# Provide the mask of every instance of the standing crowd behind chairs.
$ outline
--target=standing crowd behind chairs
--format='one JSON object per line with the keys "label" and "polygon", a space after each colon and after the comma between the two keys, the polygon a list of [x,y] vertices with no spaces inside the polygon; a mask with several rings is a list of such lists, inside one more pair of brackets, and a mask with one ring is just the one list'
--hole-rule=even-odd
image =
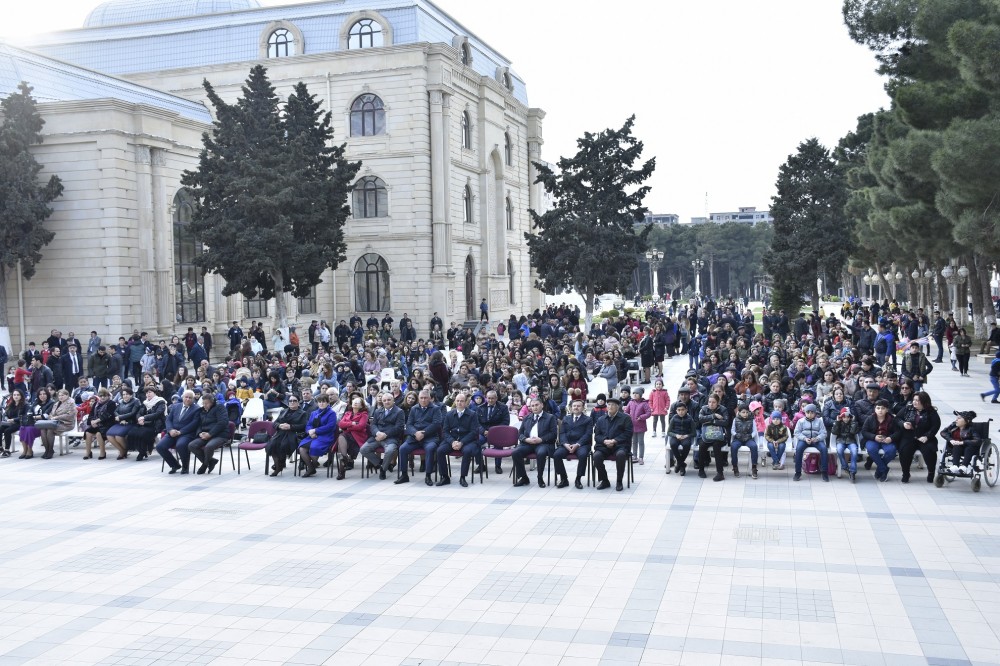
{"label": "standing crowd behind chairs", "polygon": [[[727,470],[739,477],[741,451],[750,455],[749,476],[758,478],[761,460],[781,471],[788,451],[794,454],[795,481],[814,471],[825,480],[839,467],[855,480],[860,457],[882,482],[898,456],[904,483],[918,451],[933,471],[940,420],[923,387],[947,347],[954,370],[967,374],[971,340],[953,320],[887,303],[846,302],[838,314],[766,311],[758,324],[746,301],[650,304],[641,318],[634,311],[599,321],[584,332],[579,310],[564,305],[492,322],[485,307],[477,331],[444,322],[435,313],[422,337],[406,312],[401,319],[353,316],[334,325],[315,319],[301,341],[295,327],[269,337],[256,321],[245,333],[236,321],[227,331],[229,354],[212,364],[212,337],[206,329],[154,342],[138,330],[108,346],[94,330],[86,342],[56,330],[38,347],[33,342],[8,366],[10,397],[3,406],[0,433],[5,458],[16,434],[28,459],[37,438],[50,458],[54,436],[77,429],[89,460],[95,441],[102,460],[110,443],[122,461],[134,451],[141,461],[157,450],[172,474],[210,473],[218,463],[213,452],[229,445],[243,420],[269,420],[267,430],[255,430],[253,443],[265,448],[274,477],[294,458],[304,477],[314,476],[323,464],[343,480],[359,459],[382,479],[393,473],[396,484],[407,483],[418,458],[426,485],[450,484],[450,458],[461,458],[459,485],[484,474],[490,456],[498,473],[509,456],[516,486],[529,485],[529,465],[537,469],[537,485],[544,487],[550,458],[558,488],[581,487],[592,465],[598,490],[611,487],[605,465],[613,459],[619,491],[631,466],[645,464],[646,433],[668,445],[667,470],[686,475],[689,456],[703,479],[714,462],[716,482],[724,480]],[[688,357],[689,371],[673,402],[662,380],[665,360]],[[496,436],[512,424],[518,430],[507,439]],[[931,340],[937,344],[937,359],[929,360]],[[653,387],[629,386],[629,376]]]}

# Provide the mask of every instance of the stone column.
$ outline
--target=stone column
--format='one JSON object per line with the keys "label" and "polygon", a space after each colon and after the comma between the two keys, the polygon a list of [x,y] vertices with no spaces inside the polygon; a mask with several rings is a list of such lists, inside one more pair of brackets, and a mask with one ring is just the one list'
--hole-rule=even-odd
{"label": "stone column", "polygon": [[451,258],[450,225],[448,221],[448,194],[449,190],[446,172],[446,164],[449,159],[448,146],[448,130],[445,120],[448,95],[440,90],[431,89],[429,93],[430,99],[431,208],[432,273],[432,310],[447,311],[447,286],[451,279]]}
{"label": "stone column", "polygon": [[152,180],[152,205],[153,245],[156,295],[155,304],[157,328],[162,333],[167,333],[173,329],[175,321],[174,306],[172,302],[173,286],[172,201],[167,194],[166,159],[165,151],[161,149],[151,149]]}
{"label": "stone column", "polygon": [[138,248],[138,268],[140,275],[140,328],[151,332],[157,329],[158,320],[156,311],[157,295],[155,256],[153,181],[151,167],[151,151],[148,146],[135,145]]}

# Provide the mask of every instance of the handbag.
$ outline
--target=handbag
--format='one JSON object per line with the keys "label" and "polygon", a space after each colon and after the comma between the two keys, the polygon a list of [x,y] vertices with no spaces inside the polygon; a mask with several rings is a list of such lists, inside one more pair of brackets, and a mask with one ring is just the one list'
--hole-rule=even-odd
{"label": "handbag", "polygon": [[722,426],[711,424],[703,426],[702,435],[703,439],[708,442],[716,442],[725,440],[725,430]]}
{"label": "handbag", "polygon": [[251,441],[258,444],[265,443],[269,441],[268,435],[266,431],[258,431],[255,432]]}
{"label": "handbag", "polygon": [[57,421],[49,419],[42,420],[38,420],[34,422],[34,427],[35,427],[41,430],[44,429],[53,429],[57,428],[59,424]]}

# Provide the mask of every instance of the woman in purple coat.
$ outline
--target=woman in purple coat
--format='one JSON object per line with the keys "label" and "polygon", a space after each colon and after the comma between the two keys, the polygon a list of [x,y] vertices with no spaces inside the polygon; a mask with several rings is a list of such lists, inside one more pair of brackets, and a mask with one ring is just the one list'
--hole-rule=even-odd
{"label": "woman in purple coat", "polygon": [[644,390],[640,387],[632,389],[632,396],[624,410],[632,420],[632,460],[640,465],[644,464],[644,437],[647,430],[647,421],[651,415],[651,409],[649,403],[643,397]]}
{"label": "woman in purple coat", "polygon": [[319,458],[329,452],[335,440],[338,419],[336,413],[330,406],[328,396],[324,393],[320,393],[316,398],[316,408],[310,416],[306,429],[306,436],[299,444],[299,454],[306,468],[305,478],[315,475]]}

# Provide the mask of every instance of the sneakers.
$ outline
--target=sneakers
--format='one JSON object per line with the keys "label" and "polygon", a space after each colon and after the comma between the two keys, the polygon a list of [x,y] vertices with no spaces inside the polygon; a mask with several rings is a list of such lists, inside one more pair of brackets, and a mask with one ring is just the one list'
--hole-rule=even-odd
{"label": "sneakers", "polygon": [[777,468],[779,470],[785,470],[785,465],[783,464],[779,464]]}
{"label": "sneakers", "polygon": [[793,478],[794,481],[800,481],[801,479],[801,473],[796,473]]}
{"label": "sneakers", "polygon": [[740,473],[738,467],[739,466],[734,465],[732,468],[733,474],[735,478],[739,478],[740,477]]}
{"label": "sneakers", "polygon": [[777,463],[771,465],[772,470],[778,470],[779,466]]}
{"label": "sneakers", "polygon": [[952,465],[948,471],[953,474],[965,473],[965,467],[957,465]]}
{"label": "sneakers", "polygon": [[824,473],[823,475],[822,473],[822,480],[825,482],[829,482],[830,479],[828,474]]}
{"label": "sneakers", "polygon": [[751,478],[753,479],[757,479],[758,477],[758,470],[756,466],[753,466],[751,472]]}
{"label": "sneakers", "polygon": [[854,483],[856,482],[856,472],[852,471],[849,474],[851,482]]}
{"label": "sneakers", "polygon": [[707,478],[707,474],[703,468],[698,470],[698,474],[699,478],[703,478],[701,479]]}
{"label": "sneakers", "polygon": [[644,465],[644,461],[642,457],[641,456],[638,460],[638,464],[640,465]]}

